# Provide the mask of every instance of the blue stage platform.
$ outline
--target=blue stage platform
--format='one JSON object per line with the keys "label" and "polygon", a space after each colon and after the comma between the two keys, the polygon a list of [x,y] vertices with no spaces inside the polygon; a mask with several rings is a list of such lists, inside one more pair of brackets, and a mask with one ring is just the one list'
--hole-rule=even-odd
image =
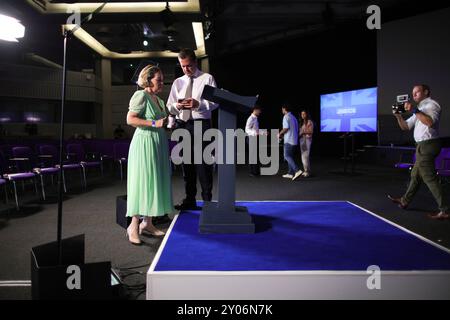
{"label": "blue stage platform", "polygon": [[[256,234],[202,234],[198,233],[199,211],[186,211],[176,216],[149,270],[147,278],[147,299],[378,299],[450,298],[450,251],[432,242],[387,221],[364,209],[346,201],[318,202],[268,202],[237,202],[238,205],[247,206],[256,225]],[[372,273],[366,271],[373,266],[379,267],[381,289],[369,289]]]}

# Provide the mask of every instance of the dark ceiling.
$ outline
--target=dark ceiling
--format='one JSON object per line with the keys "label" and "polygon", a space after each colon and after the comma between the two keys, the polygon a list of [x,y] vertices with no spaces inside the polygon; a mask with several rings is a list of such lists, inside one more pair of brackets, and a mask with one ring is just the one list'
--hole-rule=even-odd
{"label": "dark ceiling", "polygon": [[[195,39],[190,21],[180,21],[173,24],[167,28],[157,17],[149,18],[142,22],[128,23],[96,23],[88,24],[83,28],[92,35],[103,45],[112,51],[122,53],[129,53],[132,51],[160,51],[169,50],[176,51],[180,48],[185,47],[190,47],[195,48]],[[146,40],[146,45],[143,44]]]}
{"label": "dark ceiling", "polygon": [[241,51],[254,46],[266,45],[272,42],[287,40],[317,33],[322,33],[340,27],[366,28],[366,21],[369,16],[366,12],[369,5],[378,5],[381,10],[381,17],[382,23],[415,15],[449,6],[448,3],[432,0],[427,1],[403,0],[372,0],[368,1],[354,0],[314,0],[306,1],[284,0],[232,0],[226,1],[212,0],[203,2],[202,9],[207,17],[206,22],[215,38],[215,54],[221,55],[236,51]]}
{"label": "dark ceiling", "polygon": [[[443,2],[430,0],[426,2],[399,0],[362,1],[358,0],[338,0],[334,1],[320,0],[301,1],[285,0],[200,0],[202,12],[198,14],[180,14],[144,13],[98,14],[83,27],[110,50],[122,53],[139,50],[152,51],[169,50],[176,51],[182,47],[196,47],[191,25],[191,21],[203,21],[206,44],[208,54],[219,56],[234,52],[244,51],[253,47],[269,44],[316,33],[323,33],[330,29],[352,25],[364,29],[367,17],[366,8],[372,4],[380,5],[382,22],[398,19],[449,6]],[[60,27],[66,20],[69,14],[41,14],[23,0],[0,0],[0,12],[10,12],[19,18],[27,27],[26,36],[17,47],[23,50],[36,53],[60,64],[62,41]],[[77,54],[73,58],[78,60],[74,64],[73,68],[91,67],[96,54],[77,40],[72,45]],[[51,2],[79,3],[96,1],[56,1]],[[148,40],[148,46],[143,46],[143,40]],[[0,44],[0,49],[4,48],[5,44]],[[123,0],[119,2],[137,2]]]}

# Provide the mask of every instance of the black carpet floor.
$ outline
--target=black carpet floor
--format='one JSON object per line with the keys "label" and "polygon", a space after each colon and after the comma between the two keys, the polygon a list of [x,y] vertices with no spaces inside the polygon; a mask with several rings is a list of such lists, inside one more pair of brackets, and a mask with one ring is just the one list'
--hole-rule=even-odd
{"label": "black carpet floor", "polygon": [[[314,174],[311,178],[302,178],[294,182],[280,176],[287,171],[284,166],[276,176],[249,177],[247,167],[239,167],[237,173],[236,200],[348,200],[424,237],[450,249],[450,220],[437,221],[427,218],[427,213],[436,212],[436,204],[427,188],[423,186],[407,210],[402,210],[387,200],[386,193],[401,195],[406,187],[408,173],[389,168],[372,165],[359,165],[356,169],[357,175],[344,175],[333,173],[333,171],[342,171],[342,164],[334,159],[312,159]],[[63,238],[85,233],[86,243],[86,262],[111,261],[112,265],[120,274],[125,284],[132,286],[126,293],[126,299],[145,299],[145,274],[162,240],[151,237],[142,237],[145,245],[137,246],[130,245],[125,236],[125,230],[115,223],[116,197],[126,194],[126,180],[122,181],[113,175],[111,170],[111,175],[103,177],[95,176],[89,178],[88,190],[82,191],[78,183],[79,176],[68,177],[70,189],[64,200],[63,211]],[[55,189],[51,187],[47,190],[54,195],[44,203],[39,201],[31,186],[26,186],[25,191],[19,189],[19,195],[22,206],[21,211],[16,211],[10,197],[10,205],[0,202],[0,281],[17,280],[30,280],[30,251],[32,247],[56,240],[57,208]],[[0,284],[0,299],[31,299],[31,286],[16,287],[7,287]],[[183,198],[184,192],[180,167],[173,172],[173,195],[175,203]],[[450,198],[450,185],[445,185],[446,196]],[[169,222],[158,226],[164,230],[168,228]],[[215,186],[213,199],[217,199],[217,190]]]}

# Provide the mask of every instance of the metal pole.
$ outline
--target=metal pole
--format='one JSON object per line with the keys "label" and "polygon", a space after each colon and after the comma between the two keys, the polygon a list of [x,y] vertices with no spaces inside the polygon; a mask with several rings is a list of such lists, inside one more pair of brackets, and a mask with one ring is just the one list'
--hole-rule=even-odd
{"label": "metal pole", "polygon": [[352,146],[351,150],[352,154],[351,156],[352,164],[351,174],[353,175],[354,174],[355,160],[355,133],[352,133]]}
{"label": "metal pole", "polygon": [[62,218],[63,196],[63,183],[62,179],[63,165],[63,154],[64,132],[64,111],[66,95],[66,79],[67,71],[66,67],[67,53],[68,31],[64,31],[63,65],[62,76],[63,74],[62,83],[61,108],[60,125],[59,163],[60,167],[58,178],[58,208],[57,231],[58,259],[58,264],[62,266]]}
{"label": "metal pole", "polygon": [[66,95],[66,84],[67,68],[66,64],[67,58],[67,52],[68,38],[73,34],[79,29],[81,28],[81,25],[91,20],[94,15],[98,13],[104,8],[108,1],[105,1],[102,5],[97,8],[94,12],[90,14],[81,21],[79,25],[77,25],[71,30],[64,30],[63,61],[63,66],[62,73],[63,77],[62,82],[61,108],[60,127],[60,148],[59,161],[60,169],[58,177],[58,205],[57,238],[58,254],[57,259],[59,265],[62,265],[62,213],[63,191],[63,185],[65,187],[65,183],[63,183],[63,158],[64,128],[64,111]]}

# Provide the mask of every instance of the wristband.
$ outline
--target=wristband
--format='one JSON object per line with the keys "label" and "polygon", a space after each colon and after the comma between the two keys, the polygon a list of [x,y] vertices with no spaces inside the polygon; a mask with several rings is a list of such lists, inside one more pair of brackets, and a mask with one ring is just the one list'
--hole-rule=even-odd
{"label": "wristband", "polygon": [[414,114],[419,113],[417,112],[421,112],[420,111],[417,107],[413,109],[412,112]]}
{"label": "wristband", "polygon": [[155,120],[151,120],[151,125],[152,127],[156,127],[156,121]]}

